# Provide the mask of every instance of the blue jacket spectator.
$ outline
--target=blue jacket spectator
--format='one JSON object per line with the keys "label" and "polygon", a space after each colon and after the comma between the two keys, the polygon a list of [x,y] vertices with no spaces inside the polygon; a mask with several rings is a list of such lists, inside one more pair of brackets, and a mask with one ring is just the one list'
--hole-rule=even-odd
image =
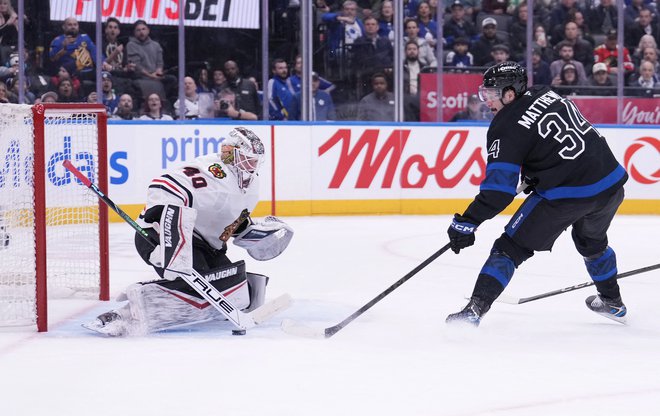
{"label": "blue jacket spectator", "polygon": [[270,79],[268,83],[269,111],[269,116],[270,120],[289,120],[293,99],[295,93],[290,87],[287,82],[288,66],[284,60],[280,59],[275,59],[271,65],[271,69],[274,77]]}
{"label": "blue jacket spectator", "polygon": [[63,34],[56,37],[51,43],[49,51],[49,57],[52,63],[57,67],[74,64],[76,73],[74,75],[89,74],[93,74],[96,63],[96,48],[91,38],[87,35],[79,32],[79,26],[77,20],[72,17],[68,17],[63,24]]}
{"label": "blue jacket spectator", "polygon": [[[317,73],[312,73],[312,90],[313,100],[312,113],[309,120],[316,121],[330,121],[336,119],[336,113],[334,103],[330,94],[320,89],[320,78]],[[292,108],[289,120],[301,120],[301,104],[302,96],[301,92],[297,92],[294,97],[292,104]]]}
{"label": "blue jacket spectator", "polygon": [[342,11],[339,13],[331,12],[322,15],[322,20],[327,26],[327,41],[328,53],[330,58],[336,58],[341,55],[341,50],[343,46],[350,45],[358,38],[364,34],[364,26],[361,20],[357,16],[357,5],[355,1],[351,0],[347,0],[342,5]]}

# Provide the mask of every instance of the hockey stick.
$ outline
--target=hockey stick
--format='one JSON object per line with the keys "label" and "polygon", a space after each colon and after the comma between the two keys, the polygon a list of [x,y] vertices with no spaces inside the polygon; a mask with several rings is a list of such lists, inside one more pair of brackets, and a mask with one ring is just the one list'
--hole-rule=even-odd
{"label": "hockey stick", "polygon": [[[513,304],[520,304],[561,294],[583,288],[591,286],[595,284],[593,281],[589,281],[560,289],[524,298],[516,298],[505,296],[498,297],[497,302]],[[617,279],[621,279],[626,277],[635,275],[658,269],[660,268],[660,264],[653,265],[626,272],[617,275]]]}
{"label": "hockey stick", "polygon": [[[288,304],[291,298],[287,295],[283,295],[271,302],[273,307],[265,307],[268,305],[263,305],[255,310],[251,313],[245,313],[239,310],[230,302],[211,284],[201,275],[193,269],[192,275],[188,276],[183,274],[179,275],[193,289],[240,330],[249,329],[271,316],[276,312],[286,307],[288,298]],[[149,243],[153,247],[158,246],[150,237],[148,233],[119,207],[104,193],[74,166],[68,159],[63,162],[64,167],[72,173],[86,186],[90,189],[107,205],[114,211]],[[262,310],[257,313],[260,308]]]}
{"label": "hockey stick", "polygon": [[294,335],[311,338],[330,338],[377,303],[404,283],[432,262],[450,248],[450,244],[448,243],[400,279],[378,295],[351,315],[336,325],[322,329],[311,328],[297,323],[290,319],[283,320],[281,326],[284,332]]}

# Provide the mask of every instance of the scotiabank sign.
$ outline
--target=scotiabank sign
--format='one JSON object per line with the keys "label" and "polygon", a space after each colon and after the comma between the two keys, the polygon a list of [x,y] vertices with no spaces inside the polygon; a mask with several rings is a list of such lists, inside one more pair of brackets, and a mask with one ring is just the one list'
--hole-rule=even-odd
{"label": "scotiabank sign", "polygon": [[[260,0],[186,0],[184,10],[184,25],[189,26],[255,29],[259,28]],[[179,25],[179,6],[180,0],[103,0],[101,13],[104,21],[109,17],[116,17],[121,23],[132,24],[137,20],[144,20],[151,25]],[[96,22],[96,8],[97,0],[50,0],[50,19],[56,21],[62,21],[69,17],[75,17],[78,21],[91,22]]]}
{"label": "scotiabank sign", "polygon": [[438,120],[437,115],[437,110],[439,102],[437,91],[437,74],[426,74],[420,74],[420,121],[448,121],[458,112],[466,109],[469,95],[477,93],[478,87],[482,82],[482,74],[443,74],[442,120]]}

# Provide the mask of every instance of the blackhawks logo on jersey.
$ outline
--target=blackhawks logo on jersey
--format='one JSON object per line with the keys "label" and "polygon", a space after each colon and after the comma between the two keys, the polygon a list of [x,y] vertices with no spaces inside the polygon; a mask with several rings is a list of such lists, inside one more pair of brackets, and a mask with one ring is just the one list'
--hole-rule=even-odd
{"label": "blackhawks logo on jersey", "polygon": [[220,165],[216,163],[215,163],[211,165],[210,165],[208,169],[211,174],[215,177],[221,179],[225,178],[227,176],[226,174]]}

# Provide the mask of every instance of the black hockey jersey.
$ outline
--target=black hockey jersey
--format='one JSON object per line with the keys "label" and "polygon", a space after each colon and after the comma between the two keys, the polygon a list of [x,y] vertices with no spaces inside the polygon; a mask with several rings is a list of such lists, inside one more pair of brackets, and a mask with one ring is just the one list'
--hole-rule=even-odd
{"label": "black hockey jersey", "polygon": [[521,176],[532,182],[536,193],[547,200],[590,198],[607,191],[612,192],[622,186],[628,178],[626,171],[616,160],[604,138],[581,114],[573,102],[559,95],[546,87],[537,86],[531,88],[524,95],[500,110],[493,119],[487,134],[487,163],[486,176],[480,186],[480,192],[463,215],[478,224],[495,216],[510,204],[517,193],[516,189]]}

